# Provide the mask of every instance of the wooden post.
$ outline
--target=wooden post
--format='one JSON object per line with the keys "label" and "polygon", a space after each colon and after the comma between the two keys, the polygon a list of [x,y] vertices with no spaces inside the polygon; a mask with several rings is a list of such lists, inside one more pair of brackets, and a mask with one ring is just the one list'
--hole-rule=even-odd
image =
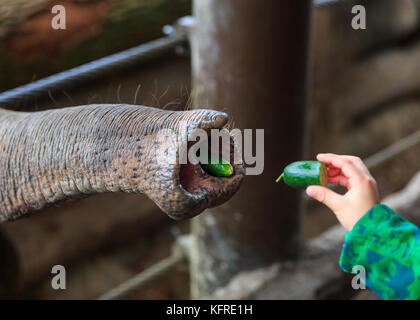
{"label": "wooden post", "polygon": [[220,207],[209,210],[192,221],[192,230],[195,240],[192,252],[191,269],[193,299],[208,296],[218,287],[223,286],[238,272],[268,264],[276,260],[292,259],[297,257],[301,240],[300,224],[301,192],[273,182],[287,163],[304,158],[304,148],[307,81],[311,0],[289,1],[226,0],[195,0],[194,5],[194,14],[197,20],[192,42],[192,61],[194,85],[194,106],[198,108],[218,108],[227,112],[231,115],[238,129],[265,129],[265,168],[262,175],[245,177],[242,187],[232,200]]}

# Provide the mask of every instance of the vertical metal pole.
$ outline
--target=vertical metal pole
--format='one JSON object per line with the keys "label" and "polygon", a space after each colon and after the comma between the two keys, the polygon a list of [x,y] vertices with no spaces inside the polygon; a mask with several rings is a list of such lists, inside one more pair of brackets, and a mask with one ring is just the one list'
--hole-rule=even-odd
{"label": "vertical metal pole", "polygon": [[277,260],[297,258],[301,238],[300,225],[301,192],[273,182],[287,163],[301,159],[304,155],[304,140],[305,136],[309,35],[311,4],[310,0],[287,1],[232,0],[194,0],[196,23],[192,41],[192,60],[194,88],[194,105],[198,108],[218,108],[232,115],[236,128],[265,129],[265,168],[262,175],[245,177],[241,190],[226,204],[208,211],[193,220],[192,229],[194,240],[191,265],[193,299],[208,296],[217,288],[225,285],[238,272],[265,265]]}

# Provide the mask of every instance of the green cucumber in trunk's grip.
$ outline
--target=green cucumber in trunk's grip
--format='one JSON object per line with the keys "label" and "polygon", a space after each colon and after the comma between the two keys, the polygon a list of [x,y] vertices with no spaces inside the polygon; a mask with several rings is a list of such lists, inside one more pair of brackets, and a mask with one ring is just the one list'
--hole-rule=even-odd
{"label": "green cucumber in trunk's grip", "polygon": [[319,185],[326,186],[328,182],[328,171],[327,167],[324,163],[317,161],[300,161],[289,164],[284,170],[284,171],[276,181],[279,182],[282,178],[286,184],[292,187],[299,188],[305,188],[311,185]]}
{"label": "green cucumber in trunk's grip", "polygon": [[229,177],[233,175],[234,171],[234,170],[231,164],[223,158],[209,154],[208,163],[206,164],[200,163],[200,164],[204,171],[205,171],[211,175],[219,177]]}

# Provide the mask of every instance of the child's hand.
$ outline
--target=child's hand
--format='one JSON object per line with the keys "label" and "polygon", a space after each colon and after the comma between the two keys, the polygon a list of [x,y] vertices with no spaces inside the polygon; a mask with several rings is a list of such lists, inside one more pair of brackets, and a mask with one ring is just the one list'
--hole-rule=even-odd
{"label": "child's hand", "polygon": [[310,186],[305,190],[309,196],[327,205],[336,215],[339,221],[347,230],[351,230],[356,223],[370,208],[379,203],[379,196],[376,182],[360,158],[352,156],[329,154],[318,154],[317,160],[325,163],[328,167],[328,182],[334,184],[339,184],[348,189],[346,194],[340,195],[330,189],[320,186]]}

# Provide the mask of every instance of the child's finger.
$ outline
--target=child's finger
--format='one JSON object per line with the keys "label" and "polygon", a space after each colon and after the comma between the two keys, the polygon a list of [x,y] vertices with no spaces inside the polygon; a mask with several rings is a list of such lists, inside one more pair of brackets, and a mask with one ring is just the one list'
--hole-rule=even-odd
{"label": "child's finger", "polygon": [[349,188],[349,183],[348,178],[342,175],[337,175],[339,176],[329,177],[328,179],[328,183],[334,184],[338,184],[346,188]]}
{"label": "child's finger", "polygon": [[340,157],[342,157],[347,159],[351,161],[363,172],[368,175],[370,175],[370,173],[368,169],[361,158],[355,156],[345,155],[344,155]]}
{"label": "child's finger", "polygon": [[342,175],[338,176],[332,177],[328,177],[328,183],[334,184],[338,184],[343,187],[349,189],[350,187],[350,183],[348,178]]}
{"label": "child's finger", "polygon": [[333,211],[335,211],[339,208],[342,201],[343,196],[340,195],[329,189],[325,187],[319,186],[309,186],[306,190],[306,192],[309,196],[326,205]]}
{"label": "child's finger", "polygon": [[334,168],[335,167],[332,163],[332,158],[337,155],[333,154],[327,153],[329,154],[319,154],[316,156],[317,160],[324,163],[328,165],[328,167]]}
{"label": "child's finger", "polygon": [[325,163],[330,164],[335,167],[340,169],[344,176],[348,177],[350,182],[357,182],[362,180],[364,173],[353,164],[353,162],[348,159],[342,157],[338,155],[332,154],[320,154],[316,156],[318,160]]}
{"label": "child's finger", "polygon": [[331,177],[332,177],[336,176],[341,175],[341,170],[337,168],[333,167],[329,167],[328,170],[328,176]]}

